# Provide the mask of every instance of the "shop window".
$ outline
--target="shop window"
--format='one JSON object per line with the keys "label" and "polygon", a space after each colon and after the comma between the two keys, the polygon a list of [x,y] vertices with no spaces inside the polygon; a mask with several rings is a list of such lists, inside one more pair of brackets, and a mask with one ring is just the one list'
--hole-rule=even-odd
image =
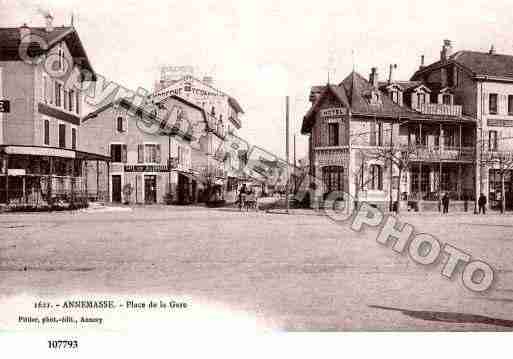
{"label": "shop window", "polygon": [[372,164],[370,167],[370,177],[371,175],[370,184],[370,189],[375,190],[382,190],[383,188],[383,175],[382,166],[376,164]]}
{"label": "shop window", "polygon": [[493,130],[491,131],[489,131],[489,140],[488,147],[489,151],[497,151],[498,147],[497,135],[497,131]]}
{"label": "shop window", "polygon": [[493,93],[489,94],[489,113],[492,114],[497,114],[498,112],[498,96],[496,93]]}
{"label": "shop window", "polygon": [[72,149],[76,149],[77,139],[77,133],[75,128],[72,128]]}
{"label": "shop window", "polygon": [[147,163],[160,163],[160,145],[156,144],[147,144],[145,145],[144,146],[144,162]]}
{"label": "shop window", "polygon": [[112,162],[125,163],[127,162],[127,148],[126,144],[111,144],[110,149],[111,147],[111,160]]}
{"label": "shop window", "polygon": [[328,146],[338,146],[339,144],[339,124],[337,123],[329,123],[328,126]]}
{"label": "shop window", "polygon": [[66,125],[64,124],[59,124],[59,147],[64,148],[66,147]]}
{"label": "shop window", "polygon": [[119,116],[116,120],[116,125],[117,131],[121,133],[124,132],[125,132],[124,124],[124,120],[123,117]]}

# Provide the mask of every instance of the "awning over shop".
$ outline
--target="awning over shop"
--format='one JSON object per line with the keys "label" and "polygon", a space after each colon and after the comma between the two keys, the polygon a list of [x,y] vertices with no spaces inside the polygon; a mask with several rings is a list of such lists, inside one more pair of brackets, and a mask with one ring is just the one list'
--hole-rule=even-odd
{"label": "awning over shop", "polygon": [[73,159],[91,160],[110,161],[110,157],[98,154],[91,153],[80,151],[52,147],[40,146],[9,145],[2,145],[0,148],[0,153],[16,155],[35,156],[40,156],[55,157]]}

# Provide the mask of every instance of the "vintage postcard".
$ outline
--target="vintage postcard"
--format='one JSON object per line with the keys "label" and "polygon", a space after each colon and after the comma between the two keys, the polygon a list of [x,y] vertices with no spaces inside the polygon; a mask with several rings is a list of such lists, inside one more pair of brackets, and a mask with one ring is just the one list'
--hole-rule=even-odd
{"label": "vintage postcard", "polygon": [[[419,348],[429,338],[457,338],[453,332],[465,332],[461,346],[448,345],[459,356],[477,355],[481,337],[471,333],[495,332],[489,340],[505,336],[513,327],[513,44],[511,34],[513,15],[509,1],[474,1],[461,6],[441,1],[315,1],[72,1],[0,0],[0,347],[19,355],[47,357],[62,353],[84,357],[146,355],[149,348],[176,356],[215,356],[209,346],[229,336],[232,348],[257,348],[243,357],[288,357],[287,352],[260,352],[269,342],[284,343],[300,357],[340,355],[340,345],[370,357],[395,351],[368,344],[398,340],[392,333],[444,332],[443,337],[416,336]],[[323,351],[300,349],[315,336],[316,331],[340,344]]]}

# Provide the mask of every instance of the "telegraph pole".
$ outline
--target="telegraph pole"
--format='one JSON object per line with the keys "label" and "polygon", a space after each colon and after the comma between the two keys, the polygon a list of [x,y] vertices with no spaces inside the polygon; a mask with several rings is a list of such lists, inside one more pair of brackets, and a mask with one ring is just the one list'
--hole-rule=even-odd
{"label": "telegraph pole", "polygon": [[293,159],[294,167],[293,165],[294,182],[294,186],[293,188],[295,194],[297,189],[296,186],[297,186],[296,179],[296,133],[294,133],[293,140]]}
{"label": "telegraph pole", "polygon": [[289,202],[289,188],[290,176],[289,155],[289,96],[286,96],[286,161],[287,165],[286,190],[286,198],[285,196],[286,204],[286,210],[288,214],[289,212],[290,205]]}

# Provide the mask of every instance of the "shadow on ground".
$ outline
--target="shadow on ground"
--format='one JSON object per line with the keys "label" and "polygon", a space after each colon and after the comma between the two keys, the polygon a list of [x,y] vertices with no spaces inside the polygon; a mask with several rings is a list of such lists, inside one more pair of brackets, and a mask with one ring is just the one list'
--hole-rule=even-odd
{"label": "shadow on ground", "polygon": [[501,319],[478,315],[462,313],[448,312],[424,311],[419,311],[396,308],[374,305],[369,305],[369,307],[379,309],[393,311],[398,311],[407,316],[419,319],[430,321],[453,323],[468,323],[492,325],[513,328],[513,320]]}

